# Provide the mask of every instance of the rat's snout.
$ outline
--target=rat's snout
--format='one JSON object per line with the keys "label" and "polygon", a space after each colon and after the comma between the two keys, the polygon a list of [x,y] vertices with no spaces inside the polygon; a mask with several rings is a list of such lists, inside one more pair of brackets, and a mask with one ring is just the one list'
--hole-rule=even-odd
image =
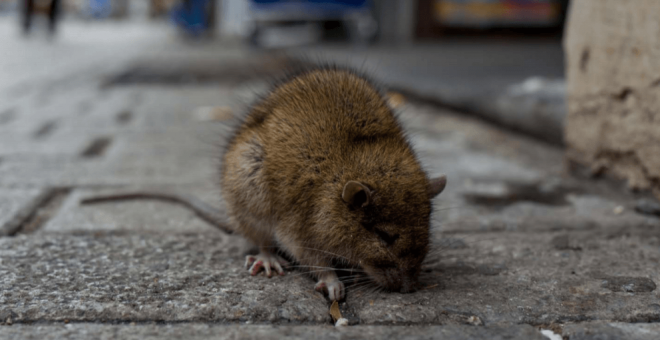
{"label": "rat's snout", "polygon": [[417,281],[414,276],[410,276],[407,271],[399,268],[392,268],[384,271],[384,281],[382,285],[389,290],[394,292],[409,293],[416,291],[416,285]]}
{"label": "rat's snout", "polygon": [[416,291],[417,289],[417,281],[415,280],[404,279],[404,280],[400,289],[400,292],[403,293],[411,293]]}

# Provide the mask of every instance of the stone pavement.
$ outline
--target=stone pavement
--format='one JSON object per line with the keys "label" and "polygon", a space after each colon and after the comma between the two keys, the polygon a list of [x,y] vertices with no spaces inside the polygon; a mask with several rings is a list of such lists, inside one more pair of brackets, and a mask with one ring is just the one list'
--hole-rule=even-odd
{"label": "stone pavement", "polygon": [[[257,75],[279,67],[269,56],[226,45],[183,45],[151,27],[71,26],[67,30],[76,33],[50,45],[3,36],[9,45],[23,50],[0,60],[26,75],[2,81],[0,99],[0,186],[0,324],[0,339],[123,338],[274,338],[543,339],[562,336],[572,339],[656,339],[660,331],[660,218],[633,210],[639,195],[628,193],[618,184],[567,173],[561,149],[498,128],[459,113],[412,101],[398,110],[422,161],[431,174],[447,173],[449,181],[446,191],[435,200],[433,246],[421,278],[424,289],[411,294],[387,293],[350,288],[341,310],[352,326],[334,329],[328,311],[329,303],[313,289],[313,280],[295,270],[280,278],[250,277],[243,267],[244,255],[252,249],[246,241],[214,229],[185,208],[170,203],[142,200],[81,206],[80,199],[102,193],[143,188],[189,193],[222,208],[221,194],[217,186],[218,144],[226,130],[225,122],[199,120],[199,107],[229,106],[237,113],[264,84]],[[29,71],[43,55],[52,55],[53,71]],[[61,43],[79,47],[80,54],[67,55]],[[148,63],[150,70],[137,76],[130,71]],[[115,60],[106,56],[113,48],[126,52]],[[90,38],[112,34],[104,45]],[[197,78],[207,66],[212,77]],[[254,72],[235,72],[243,67]]]}

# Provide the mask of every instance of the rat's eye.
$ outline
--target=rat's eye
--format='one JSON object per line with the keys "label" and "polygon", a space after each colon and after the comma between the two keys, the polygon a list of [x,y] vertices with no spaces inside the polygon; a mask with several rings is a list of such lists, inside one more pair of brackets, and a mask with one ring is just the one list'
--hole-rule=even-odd
{"label": "rat's eye", "polygon": [[399,238],[400,235],[398,234],[391,235],[386,232],[381,230],[377,228],[374,228],[374,232],[378,235],[378,237],[382,240],[389,246],[393,245],[395,241]]}

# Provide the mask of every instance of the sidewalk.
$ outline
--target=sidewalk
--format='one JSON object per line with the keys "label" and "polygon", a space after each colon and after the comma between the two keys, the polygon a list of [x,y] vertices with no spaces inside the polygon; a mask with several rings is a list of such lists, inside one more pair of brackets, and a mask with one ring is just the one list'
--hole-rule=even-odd
{"label": "sidewalk", "polygon": [[[0,339],[175,338],[332,338],[547,339],[539,329],[576,339],[591,339],[595,336],[632,339],[653,339],[660,330],[660,218],[634,212],[637,197],[603,181],[566,176],[562,149],[493,126],[475,118],[413,100],[400,108],[400,116],[429,174],[448,174],[448,189],[435,200],[433,250],[422,272],[423,290],[411,294],[350,292],[341,309],[352,325],[341,329],[332,327],[326,300],[313,289],[314,281],[294,270],[279,278],[251,277],[242,266],[250,245],[238,237],[222,234],[187,210],[173,204],[145,200],[82,206],[79,199],[98,193],[137,188],[153,188],[191,194],[222,208],[222,200],[217,184],[217,140],[226,130],[225,123],[204,121],[196,113],[200,107],[227,106],[238,112],[265,85],[259,76],[279,68],[281,61],[268,55],[222,44],[183,46],[152,26],[112,31],[109,26],[72,25],[63,31],[71,35],[51,44],[24,41],[3,32],[1,46],[12,46],[10,58],[0,58],[0,69],[14,69],[12,79],[1,81],[0,99],[0,324]],[[95,43],[91,36],[107,29],[114,38]],[[151,71],[135,76],[136,65],[152,65]],[[39,68],[46,55],[55,71]],[[122,57],[108,59],[111,50]]]}

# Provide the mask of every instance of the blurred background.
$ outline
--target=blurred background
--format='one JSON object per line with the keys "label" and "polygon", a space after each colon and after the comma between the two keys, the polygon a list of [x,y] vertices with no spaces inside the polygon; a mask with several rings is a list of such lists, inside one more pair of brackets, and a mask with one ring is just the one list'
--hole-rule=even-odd
{"label": "blurred background", "polygon": [[[0,330],[0,334],[48,332],[49,322],[63,331],[85,327],[116,327],[132,334],[152,320],[167,328],[193,322],[250,322],[291,327],[327,324],[327,304],[312,292],[311,280],[297,274],[260,282],[239,269],[249,248],[238,236],[225,236],[182,205],[148,199],[85,205],[82,199],[110,193],[160,190],[196,197],[223,210],[218,177],[220,146],[229,134],[230,123],[271,87],[273,76],[302,63],[329,62],[358,68],[384,87],[384,94],[406,131],[428,175],[447,174],[448,187],[434,202],[432,242],[443,254],[423,272],[434,277],[425,290],[409,295],[383,294],[375,304],[350,293],[348,302],[364,324],[520,325],[581,324],[588,322],[641,322],[624,326],[627,330],[660,319],[657,285],[660,279],[660,0],[297,0],[0,0],[0,324],[24,323]],[[228,334],[220,328],[208,328],[215,334]],[[320,334],[328,328],[308,328]],[[627,338],[618,332],[608,338]]]}
{"label": "blurred background", "polygon": [[48,16],[51,11],[56,11],[62,21],[85,20],[168,20],[181,29],[190,33],[202,33],[244,37],[256,44],[273,44],[286,37],[291,44],[350,39],[373,42],[392,42],[403,43],[417,41],[421,39],[440,39],[455,35],[481,36],[494,34],[539,36],[560,35],[569,0],[566,0],[369,0],[151,0],[1,0],[0,9],[4,16],[25,16],[26,6],[36,15]]}
{"label": "blurred background", "polygon": [[[637,24],[624,29],[617,15],[626,15],[628,8],[615,2],[578,4],[562,0],[24,0],[0,0],[0,99],[3,120],[8,122],[21,111],[35,119],[32,124],[50,127],[49,119],[43,124],[36,108],[47,107],[55,99],[87,97],[80,106],[92,110],[95,96],[107,96],[111,93],[138,92],[140,86],[151,89],[166,87],[182,93],[194,87],[243,89],[262,90],[270,77],[298,64],[329,62],[360,69],[403,98],[472,116],[558,147],[568,146],[568,158],[597,169],[620,158],[605,155],[597,148],[601,135],[592,130],[588,141],[571,140],[567,145],[566,128],[575,127],[573,135],[579,136],[589,128],[569,123],[571,98],[579,98],[573,111],[579,113],[583,94],[631,100],[629,88],[636,87],[625,74],[655,74],[654,60],[643,51],[652,51],[652,37],[642,27],[658,18],[632,20]],[[622,170],[613,171],[628,179],[630,187],[647,189],[658,185],[645,167],[631,175]],[[197,106],[226,106],[235,111],[245,111],[238,103],[253,100],[236,95],[220,104],[209,100],[184,109],[193,112]],[[620,63],[616,53],[629,53],[628,41],[640,41],[630,51],[635,58],[645,58],[643,63],[626,59]],[[587,72],[590,62],[610,62],[599,74]],[[598,21],[605,30],[580,25],[589,20]],[[623,67],[636,67],[642,65],[649,70],[626,73]],[[596,91],[588,84],[611,84],[609,89]],[[605,54],[595,52],[590,41],[595,39]],[[568,25],[569,12],[574,13],[575,24]],[[575,27],[572,37],[564,33],[570,27]],[[117,100],[109,103],[113,106],[127,106]],[[649,126],[643,123],[626,121],[633,126]],[[638,11],[643,16],[642,6],[629,9]],[[573,66],[565,60],[571,55]],[[8,133],[16,133],[5,124]]]}
{"label": "blurred background", "polygon": [[[50,56],[47,63],[73,63],[83,50],[87,61],[107,66],[131,59],[129,55],[153,54],[143,63],[132,68],[132,78],[164,78],[165,68],[193,64],[184,61],[183,54],[202,56],[206,63],[196,65],[200,74],[207,66],[206,80],[213,78],[212,64],[213,54],[235,52],[253,56],[260,53],[285,53],[290,60],[324,61],[350,65],[365,70],[384,83],[407,94],[463,110],[519,130],[528,131],[547,141],[561,143],[563,118],[566,112],[564,93],[564,67],[561,40],[569,0],[227,0],[0,0],[0,25],[2,29],[4,68],[18,73],[15,78],[4,76],[4,82],[15,81],[34,71],[33,63],[25,55],[41,55],[42,51],[58,51],[62,57]],[[200,79],[201,74],[193,75],[188,66],[188,74],[179,74],[180,79]],[[149,59],[160,59],[159,70],[151,70],[155,64],[145,62]],[[99,53],[99,49],[117,50],[115,54]],[[176,53],[181,59],[165,59]],[[27,70],[16,69],[23,62]]]}

